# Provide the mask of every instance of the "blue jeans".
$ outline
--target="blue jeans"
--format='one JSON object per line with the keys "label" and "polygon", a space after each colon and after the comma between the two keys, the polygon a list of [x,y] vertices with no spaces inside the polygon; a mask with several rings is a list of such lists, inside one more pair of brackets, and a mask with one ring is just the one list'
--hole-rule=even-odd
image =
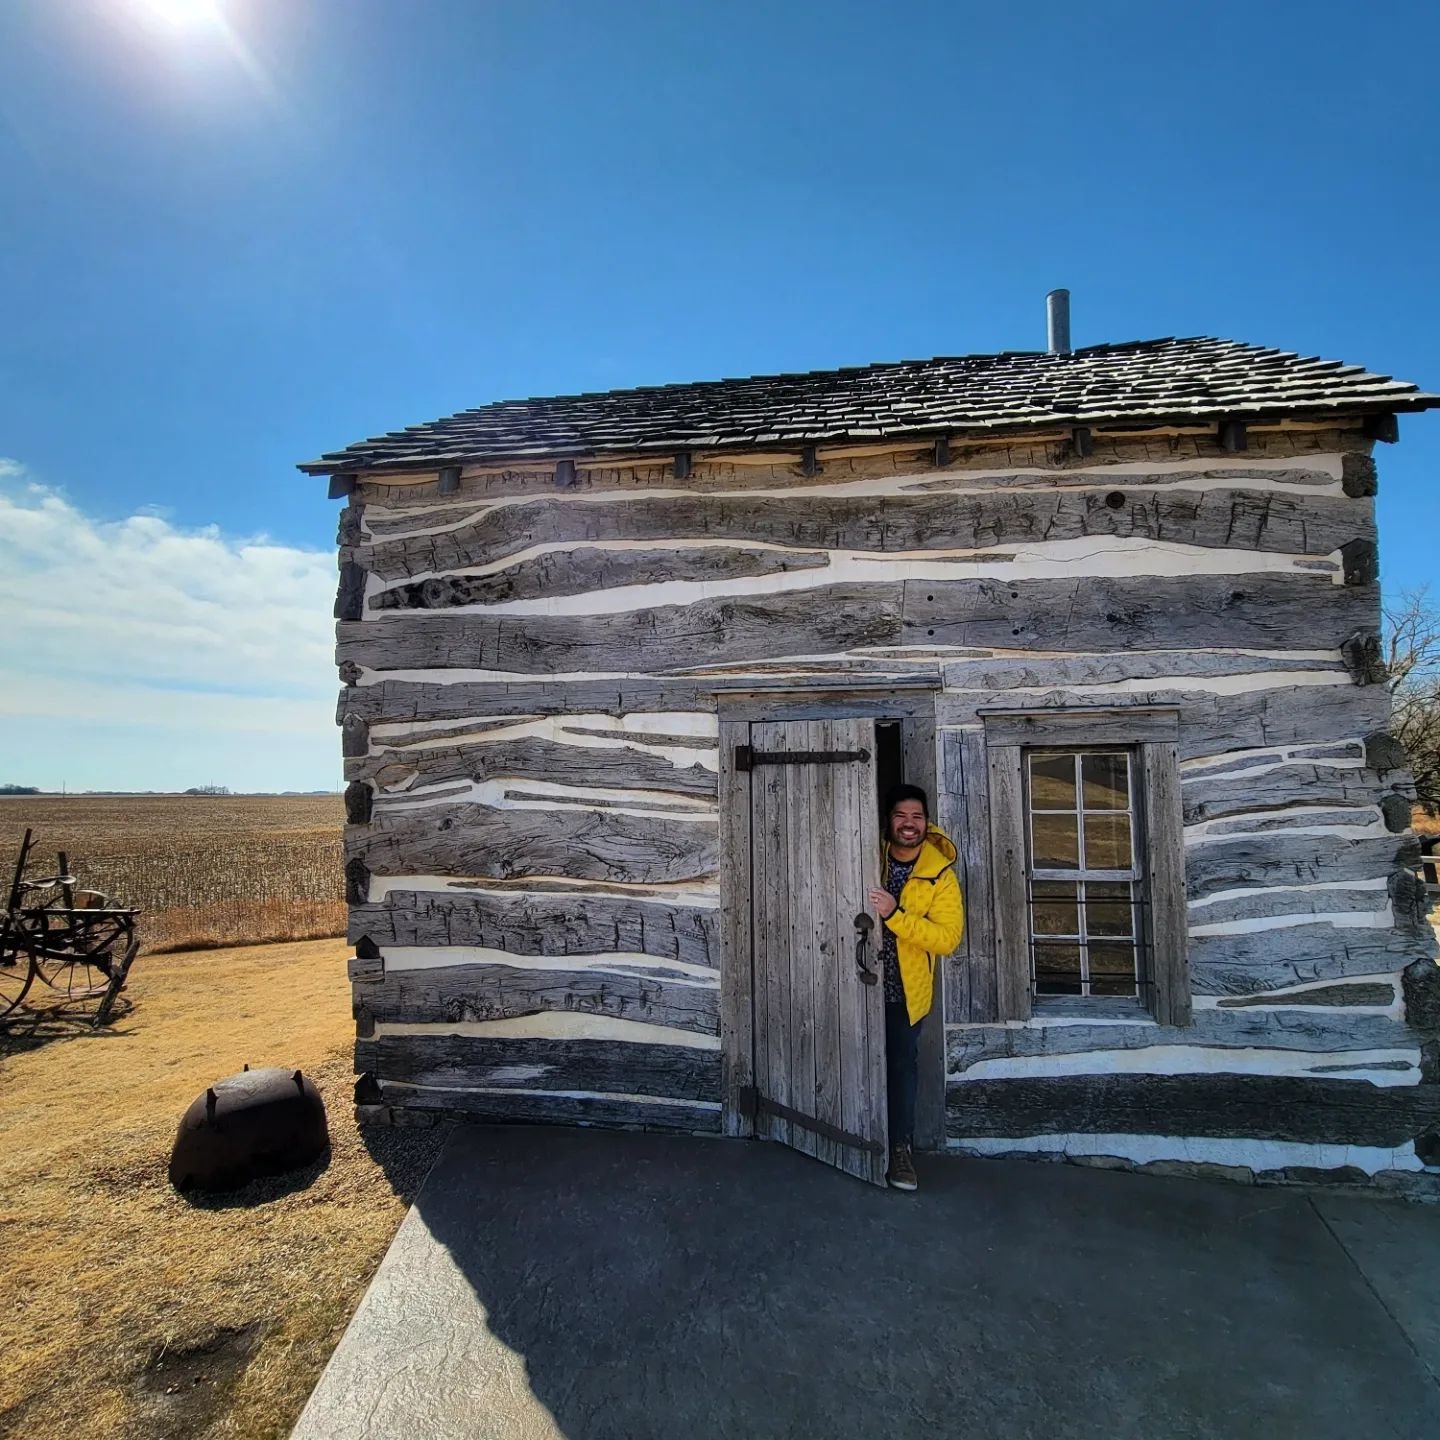
{"label": "blue jeans", "polygon": [[889,1136],[891,1146],[913,1144],[914,1121],[918,1078],[918,1037],[920,1025],[909,1024],[907,1005],[902,1001],[885,1004],[887,1085]]}

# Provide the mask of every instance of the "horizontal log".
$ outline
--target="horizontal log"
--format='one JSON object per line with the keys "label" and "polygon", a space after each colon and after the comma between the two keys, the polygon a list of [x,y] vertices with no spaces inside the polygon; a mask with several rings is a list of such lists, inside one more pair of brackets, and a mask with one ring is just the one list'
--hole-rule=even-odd
{"label": "horizontal log", "polygon": [[1218,677],[1255,674],[1262,675],[1273,670],[1346,673],[1346,668],[1340,661],[1281,657],[1270,659],[1250,655],[1164,650],[1111,655],[1085,654],[1052,657],[986,658],[951,661],[942,667],[945,689],[993,692],[1012,689],[1063,689],[1078,686],[1107,685],[1133,680],[1191,676]]}
{"label": "horizontal log", "polygon": [[675,974],[624,972],[624,957],[616,956],[616,969],[543,970],[486,963],[414,969],[389,969],[380,981],[363,987],[363,1003],[373,1020],[382,1023],[413,1023],[487,1021],[552,1012],[592,1014],[667,1026],[709,1035],[719,1035],[718,987]]}
{"label": "horizontal log", "polygon": [[369,685],[348,686],[340,691],[337,704],[337,720],[351,714],[363,722],[418,723],[491,717],[529,718],[569,714],[596,714],[618,716],[642,712],[673,710],[713,712],[718,708],[715,685],[696,680],[642,678],[612,680],[443,682],[388,680]]}
{"label": "horizontal log", "polygon": [[1341,767],[1289,762],[1257,774],[1238,773],[1230,777],[1182,772],[1182,808],[1186,826],[1219,819],[1293,806],[1316,807],[1374,805],[1379,797],[1379,778],[1372,772],[1351,766]]}
{"label": "horizontal log", "polygon": [[906,643],[1103,652],[1191,647],[1202,649],[1229,648],[1335,650],[1358,627],[1373,620],[1380,599],[1374,586],[1341,588],[1325,577],[1285,574],[1248,574],[1069,578],[1006,582],[983,579],[904,582],[903,626]]}
{"label": "horizontal log", "polygon": [[[1123,692],[1111,695],[1066,690],[1031,692],[948,691],[936,697],[936,723],[948,726],[990,725],[1008,709],[1115,712],[1118,718],[1110,723],[1124,727],[1127,707],[1169,707],[1179,711],[1179,749],[1182,760],[1206,758],[1233,750],[1275,745],[1323,744],[1359,736],[1388,714],[1390,701],[1383,688],[1339,684],[1286,686],[1230,694],[1172,689]],[[1182,772],[1182,783],[1209,788],[1204,775],[1224,773],[1224,765],[1212,769]],[[1236,759],[1237,768],[1251,767],[1251,756]],[[1268,758],[1272,764],[1283,758],[1278,752]]]}
{"label": "horizontal log", "polygon": [[[607,550],[586,548],[549,552],[486,575],[449,574],[396,586],[371,597],[370,610],[439,609],[465,605],[489,605],[549,596],[591,593],[619,587],[670,581],[700,582],[763,576],[828,566],[829,558],[824,552],[768,550],[718,546],[706,547]],[[342,618],[359,619],[359,610]]]}
{"label": "horizontal log", "polygon": [[947,1133],[951,1139],[1010,1137],[1056,1134],[1125,1134],[1270,1139],[1300,1143],[1400,1147],[1440,1123],[1440,1084],[1377,1086],[1366,1081],[1245,1075],[1111,1076],[956,1081],[947,1087]]}
{"label": "horizontal log", "polygon": [[624,951],[715,968],[719,955],[719,909],[664,903],[568,888],[557,893],[469,893],[396,890],[384,902],[352,907],[348,923],[352,942],[365,935],[380,946],[455,946],[501,950],[512,954],[560,956]]}
{"label": "horizontal log", "polygon": [[616,613],[511,618],[466,612],[454,615],[404,613],[384,621],[338,622],[337,663],[352,660],[373,670],[464,667],[534,675],[567,671],[652,673],[703,662],[715,664],[899,644],[901,584],[884,583],[822,586],[807,591],[699,601]]}
{"label": "horizontal log", "polygon": [[425,1086],[605,1092],[710,1101],[719,1100],[720,1050],[711,1048],[588,1039],[542,1039],[406,1033],[355,1042],[355,1070],[385,1080]]}
{"label": "horizontal log", "polygon": [[516,1093],[500,1094],[454,1089],[428,1091],[381,1085],[380,1097],[385,1104],[402,1106],[408,1109],[459,1112],[478,1122],[596,1126],[645,1129],[684,1133],[718,1133],[721,1121],[720,1111],[694,1103],[648,1103],[617,1096]]}
{"label": "horizontal log", "polygon": [[608,812],[529,808],[494,808],[477,803],[443,802],[419,807],[395,808],[378,801],[368,827],[346,829],[346,857],[361,860],[373,875],[429,874],[506,879],[534,875],[653,884],[697,879],[715,874],[718,866],[718,832],[715,824]]}
{"label": "horizontal log", "polygon": [[425,747],[410,745],[394,750],[385,749],[346,763],[347,779],[372,781],[385,790],[428,786],[455,781],[483,781],[499,778],[539,780],[572,785],[666,792],[709,798],[717,794],[717,773],[698,764],[676,765],[664,757],[631,747],[567,744],[531,736],[519,738]]}
{"label": "horizontal log", "polygon": [[1385,878],[1415,850],[1413,839],[1388,835],[1356,839],[1332,835],[1289,835],[1281,832],[1262,835],[1222,837],[1187,847],[1185,855],[1187,894],[1192,900],[1227,890]]}
{"label": "horizontal log", "polygon": [[1382,1015],[1310,1013],[1287,1010],[1232,1010],[1202,1009],[1194,1011],[1191,1025],[1176,1027],[1151,1023],[1035,1025],[1020,1027],[982,1026],[950,1027],[946,1034],[947,1072],[956,1075],[984,1061],[1144,1049],[1172,1046],[1319,1052],[1418,1048],[1421,1037],[1401,1020]]}
{"label": "horizontal log", "polygon": [[1418,952],[1413,937],[1390,928],[1338,927],[1324,922],[1234,935],[1191,937],[1189,943],[1191,989],[1203,995],[1251,994],[1279,990],[1298,985],[1353,976],[1396,973],[1416,958]]}
{"label": "horizontal log", "polygon": [[1391,900],[1384,889],[1322,889],[1278,888],[1243,892],[1226,899],[1189,907],[1189,922],[1191,926],[1222,924],[1240,920],[1305,914],[1376,913],[1388,910]]}
{"label": "horizontal log", "polygon": [[1244,1008],[1262,1005],[1273,1005],[1289,1007],[1316,1006],[1339,1007],[1374,1006],[1391,1006],[1397,997],[1394,983],[1357,983],[1353,984],[1322,985],[1298,991],[1223,998],[1217,1002],[1220,1009]]}
{"label": "horizontal log", "polygon": [[[392,525],[374,525],[375,542],[356,551],[358,562],[386,580],[442,574],[488,565],[537,545],[696,539],[775,544],[797,549],[884,552],[993,547],[1108,536],[1216,548],[1321,556],[1374,535],[1372,507],[1347,497],[1226,488],[1197,490],[1133,486],[1119,480],[1103,489],[1012,490],[839,496],[821,490],[756,499],[745,495],[654,496],[602,502],[549,498],[493,506],[466,523],[431,534],[397,535]],[[655,574],[663,574],[664,561],[656,559]]]}
{"label": "horizontal log", "polygon": [[1277,811],[1258,811],[1211,823],[1203,834],[1208,838],[1227,835],[1259,834],[1290,831],[1298,827],[1344,827],[1365,829],[1381,821],[1380,811],[1374,803],[1341,809],[1329,809],[1304,804],[1289,806]]}

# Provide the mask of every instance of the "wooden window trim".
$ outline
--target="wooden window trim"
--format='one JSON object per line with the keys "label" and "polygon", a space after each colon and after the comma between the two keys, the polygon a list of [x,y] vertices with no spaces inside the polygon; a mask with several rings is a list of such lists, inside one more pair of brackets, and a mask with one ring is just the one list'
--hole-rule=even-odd
{"label": "wooden window trim", "polygon": [[1150,963],[1149,1009],[1156,1022],[1184,1026],[1192,1019],[1187,950],[1183,839],[1178,752],[1179,711],[1152,707],[1096,709],[1083,710],[982,712],[986,748],[997,971],[997,1020],[1026,1022],[1033,1014],[1028,913],[1024,755],[1025,749],[1123,745],[1135,752],[1139,794],[1136,798],[1146,886],[1148,926],[1145,941]]}

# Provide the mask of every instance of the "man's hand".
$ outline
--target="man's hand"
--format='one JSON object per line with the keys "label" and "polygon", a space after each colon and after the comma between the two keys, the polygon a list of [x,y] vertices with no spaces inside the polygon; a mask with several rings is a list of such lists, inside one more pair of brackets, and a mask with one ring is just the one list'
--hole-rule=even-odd
{"label": "man's hand", "polygon": [[867,892],[870,905],[875,909],[882,920],[890,917],[897,908],[897,903],[894,897],[885,889],[871,889]]}

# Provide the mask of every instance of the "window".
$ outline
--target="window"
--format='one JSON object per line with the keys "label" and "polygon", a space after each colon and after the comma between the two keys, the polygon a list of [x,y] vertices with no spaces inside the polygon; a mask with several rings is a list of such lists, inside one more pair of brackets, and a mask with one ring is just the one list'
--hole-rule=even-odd
{"label": "window", "polygon": [[1085,1008],[1137,999],[1163,1024],[1191,1023],[1178,756],[1179,712],[1162,707],[1096,707],[1085,710],[982,711],[986,770],[995,978],[991,1015],[1000,1020],[1027,1020],[1035,1004],[1054,1004],[1062,996]]}
{"label": "window", "polygon": [[1143,877],[1137,865],[1133,754],[1126,750],[1035,750],[1025,751],[1028,831],[1028,890],[1031,979],[1034,995],[1136,997],[1140,983],[1138,911],[1142,902]]}

